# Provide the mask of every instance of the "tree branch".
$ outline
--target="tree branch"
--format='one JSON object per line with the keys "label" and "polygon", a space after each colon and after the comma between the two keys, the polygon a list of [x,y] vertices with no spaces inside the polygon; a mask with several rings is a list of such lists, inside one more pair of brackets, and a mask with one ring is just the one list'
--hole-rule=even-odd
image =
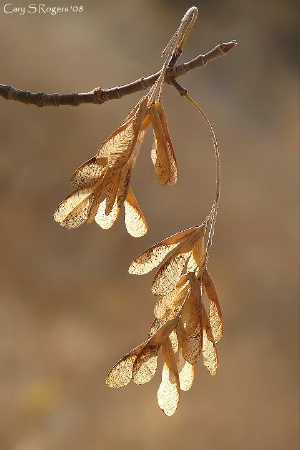
{"label": "tree branch", "polygon": [[[154,84],[160,75],[160,71],[147,77],[143,77],[128,84],[107,89],[97,88],[89,92],[83,93],[58,94],[34,93],[27,91],[20,90],[11,86],[0,84],[0,96],[7,100],[13,100],[27,104],[32,104],[39,107],[50,106],[58,106],[62,105],[77,106],[84,103],[95,104],[99,105],[109,100],[115,99],[119,99],[124,96],[146,89]],[[192,60],[173,67],[171,63],[167,69],[165,82],[172,84],[174,79],[189,72],[190,71],[205,65],[210,61],[227,54],[230,50],[236,46],[236,41],[220,44],[206,54],[198,56]]]}

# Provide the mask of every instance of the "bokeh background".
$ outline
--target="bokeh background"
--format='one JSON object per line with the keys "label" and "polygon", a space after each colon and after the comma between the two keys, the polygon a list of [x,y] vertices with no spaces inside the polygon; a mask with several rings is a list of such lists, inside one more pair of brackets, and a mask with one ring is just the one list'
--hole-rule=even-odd
{"label": "bokeh background", "polygon": [[[199,16],[185,49],[182,62],[207,51],[220,42],[236,39],[239,45],[227,55],[181,78],[182,83],[209,115],[218,137],[222,162],[222,193],[215,238],[210,259],[210,271],[217,287],[225,319],[225,336],[219,346],[221,366],[214,378],[199,364],[193,389],[182,395],[178,410],[172,418],[165,417],[156,404],[156,391],[160,382],[160,370],[148,386],[131,385],[118,391],[105,387],[105,374],[123,354],[144,340],[153,316],[154,297],[149,292],[153,274],[137,278],[126,273],[130,262],[147,247],[173,233],[201,222],[209,210],[214,191],[214,159],[209,133],[199,114],[168,85],[164,92],[164,102],[179,166],[179,180],[177,186],[162,188],[157,182],[150,159],[151,132],[144,144],[133,177],[133,187],[149,224],[149,233],[141,239],[133,239],[126,232],[122,218],[110,231],[103,231],[95,224],[67,231],[53,221],[52,214],[58,204],[71,190],[68,180],[76,167],[93,155],[101,143],[125,117],[139,98],[138,94],[98,106],[39,108],[0,99],[0,182],[1,186],[0,255],[0,448],[4,450],[44,450],[121,449],[142,450],[171,449],[236,450],[297,449],[299,442],[299,349],[298,248],[299,202],[298,153],[297,2],[292,0],[238,1],[150,1],[142,0],[98,1],[84,0],[82,13],[20,15],[4,13],[2,1],[0,15],[1,83],[36,92],[84,92],[98,86],[109,87],[125,83],[158,70],[161,64],[160,53],[189,6],[199,6]],[[56,6],[72,6],[72,2],[61,0]],[[23,0],[13,5],[29,7]]]}

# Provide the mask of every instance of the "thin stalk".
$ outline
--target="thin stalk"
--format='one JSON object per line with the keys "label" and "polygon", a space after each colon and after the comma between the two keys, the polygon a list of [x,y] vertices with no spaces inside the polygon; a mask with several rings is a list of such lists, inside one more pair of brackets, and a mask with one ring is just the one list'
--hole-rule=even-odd
{"label": "thin stalk", "polygon": [[212,243],[217,214],[217,210],[219,205],[221,176],[220,175],[220,157],[217,140],[215,135],[214,130],[207,116],[203,110],[187,92],[183,96],[187,98],[198,110],[201,114],[205,121],[209,129],[212,139],[215,154],[216,166],[216,189],[215,198],[211,210],[206,219],[208,226],[208,235],[205,254],[206,254],[205,261],[205,265],[207,269],[208,257],[208,253]]}

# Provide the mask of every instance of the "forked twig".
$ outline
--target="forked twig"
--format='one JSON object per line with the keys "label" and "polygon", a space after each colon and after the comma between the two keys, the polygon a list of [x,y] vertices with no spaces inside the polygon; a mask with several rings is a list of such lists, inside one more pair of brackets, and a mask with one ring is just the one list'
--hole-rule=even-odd
{"label": "forked twig", "polygon": [[[124,85],[106,89],[96,88],[88,92],[63,94],[53,93],[49,94],[45,93],[36,93],[18,89],[10,85],[0,84],[0,96],[7,100],[12,100],[41,107],[48,106],[78,106],[82,104],[94,104],[98,105],[114,99],[119,99],[127,95],[147,89],[155,83],[161,74],[161,70],[146,77],[142,77],[130,83]],[[226,55],[231,49],[235,47],[237,43],[233,40],[226,43],[221,43],[207,53],[199,55],[193,59],[183,64],[168,67],[166,70],[165,82],[169,83],[178,77],[186,74],[190,71],[204,66],[209,62],[215,59]]]}

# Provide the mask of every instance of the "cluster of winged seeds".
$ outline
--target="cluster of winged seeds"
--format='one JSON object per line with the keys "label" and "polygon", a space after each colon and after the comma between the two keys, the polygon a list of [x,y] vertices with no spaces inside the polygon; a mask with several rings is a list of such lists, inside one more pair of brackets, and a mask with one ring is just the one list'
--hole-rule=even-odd
{"label": "cluster of winged seeds", "polygon": [[54,219],[66,228],[76,228],[85,222],[90,223],[94,221],[101,227],[105,229],[110,229],[119,216],[120,208],[124,203],[125,211],[125,223],[128,233],[135,237],[143,236],[147,231],[147,223],[130,186],[131,174],[140,150],[148,126],[152,123],[154,138],[151,155],[157,178],[162,185],[175,184],[177,180],[177,165],[171,140],[169,135],[165,113],[161,100],[152,101],[153,88],[148,95],[141,99],[122,123],[104,142],[98,150],[96,155],[78,168],[70,179],[75,190],[58,207],[54,214]]}
{"label": "cluster of winged seeds", "polygon": [[[215,287],[207,270],[208,254],[212,241],[220,193],[220,166],[217,142],[213,129],[206,115],[182,87],[181,92],[201,113],[211,133],[216,159],[216,195],[211,211],[202,224],[178,233],[158,243],[141,254],[130,266],[129,273],[143,275],[161,264],[152,284],[152,293],[158,297],[154,310],[155,319],[152,323],[146,340],[123,357],[110,371],[106,380],[107,386],[120,388],[126,385],[132,380],[137,384],[143,384],[151,380],[156,373],[158,352],[162,347],[163,359],[162,380],[158,390],[158,404],[167,416],[171,416],[177,408],[181,391],[188,391],[193,384],[195,367],[202,353],[203,363],[214,376],[218,367],[218,358],[216,346],[223,334],[222,316]],[[140,100],[122,123],[102,144],[95,155],[76,170],[71,179],[74,190],[58,207],[54,214],[54,219],[66,228],[75,228],[86,222],[95,222],[104,229],[110,229],[117,219],[123,204],[125,209],[125,223],[128,233],[135,237],[143,236],[147,231],[147,223],[130,186],[131,175],[148,127],[152,124],[154,137],[151,156],[160,185],[175,184],[177,180],[177,165],[161,97],[167,69],[175,64],[182,51],[183,46],[197,17],[197,7],[192,7],[185,14],[178,28],[163,52],[165,60],[157,80],[147,94]]]}
{"label": "cluster of winged seeds", "polygon": [[[218,357],[216,345],[222,338],[223,332],[222,315],[215,287],[211,278],[206,268],[207,254],[205,247],[205,240],[207,229],[207,221],[200,225],[178,233],[158,243],[141,254],[131,265],[129,269],[129,273],[141,275],[147,273],[157,266],[169,255],[156,274],[152,286],[152,293],[158,297],[154,310],[155,319],[151,325],[147,340],[132,350],[119,360],[107,375],[106,382],[109,387],[119,388],[128,384],[132,378],[136,384],[143,384],[151,380],[155,374],[157,367],[158,352],[161,347],[164,361],[162,372],[162,379],[157,395],[159,405],[166,415],[171,416],[176,410],[180,396],[180,391],[186,391],[190,389],[194,379],[195,365],[202,354],[203,362],[209,371],[211,375],[215,375],[218,367]],[[204,306],[206,292],[208,307]]]}

